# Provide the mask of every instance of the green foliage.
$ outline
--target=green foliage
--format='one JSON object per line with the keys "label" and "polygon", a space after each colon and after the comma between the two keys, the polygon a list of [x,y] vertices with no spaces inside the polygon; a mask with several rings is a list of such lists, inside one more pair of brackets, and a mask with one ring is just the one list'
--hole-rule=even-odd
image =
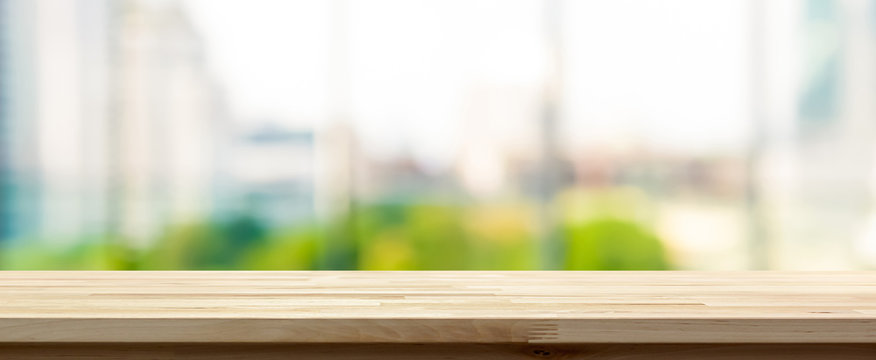
{"label": "green foliage", "polygon": [[132,268],[132,259],[133,255],[129,249],[121,245],[92,240],[86,240],[69,246],[53,247],[42,245],[21,246],[3,249],[0,253],[0,263],[3,269],[12,270],[124,270]]}
{"label": "green foliage", "polygon": [[318,228],[310,227],[299,229],[294,229],[278,232],[268,237],[266,241],[255,246],[242,257],[240,268],[250,270],[313,270],[317,268],[317,252],[319,244],[324,241],[325,236]]}
{"label": "green foliage", "polygon": [[170,227],[157,240],[154,246],[146,251],[140,259],[141,268],[145,270],[171,270],[178,269],[197,270],[210,268],[210,253],[216,252],[220,245],[211,240],[213,236],[212,227],[206,224],[189,224]]}
{"label": "green foliage", "polygon": [[[118,269],[169,270],[338,270],[351,269],[374,270],[530,270],[536,268],[540,249],[534,230],[535,209],[525,202],[494,203],[490,205],[433,201],[382,202],[355,205],[351,212],[328,223],[313,223],[281,228],[269,228],[252,216],[241,216],[223,221],[199,222],[169,226],[147,248],[135,250],[126,246],[131,241],[112,237],[84,239],[74,245],[48,248],[36,244],[0,250],[0,266],[6,269],[83,270]],[[658,270],[670,268],[660,239],[638,222],[614,216],[568,218],[561,223],[557,234],[565,249],[562,267],[571,270]],[[570,197],[572,204],[592,215],[611,207],[615,213],[632,213],[622,211],[630,202],[613,201],[613,195]]]}
{"label": "green foliage", "polygon": [[326,226],[323,227],[324,237],[318,244],[318,269],[325,270],[353,270],[357,269],[359,251],[359,247],[357,243],[357,232],[356,227],[359,222],[360,215],[360,211],[353,211],[335,220]]}
{"label": "green foliage", "polygon": [[362,269],[371,270],[432,270],[467,269],[469,264],[467,235],[463,228],[460,209],[456,206],[439,204],[382,204],[371,207],[367,207],[359,211],[358,215],[361,220],[356,230],[361,250],[359,261]]}
{"label": "green foliage", "polygon": [[159,270],[185,269],[192,270],[215,270],[240,268],[239,262],[243,260],[243,254],[255,247],[262,245],[268,234],[268,230],[253,217],[239,217],[227,222],[189,224],[169,227],[158,239],[155,245],[145,253],[140,262],[142,269]]}
{"label": "green foliage", "polygon": [[669,266],[664,254],[664,249],[659,239],[652,233],[632,222],[609,219],[603,219],[581,224],[568,226],[565,232],[567,247],[565,265],[566,270],[667,270]]}
{"label": "green foliage", "polygon": [[472,270],[530,270],[536,268],[539,254],[534,229],[534,219],[535,215],[531,209],[520,204],[509,203],[490,206],[469,207],[465,213],[464,219],[470,240],[471,254],[473,262]]}

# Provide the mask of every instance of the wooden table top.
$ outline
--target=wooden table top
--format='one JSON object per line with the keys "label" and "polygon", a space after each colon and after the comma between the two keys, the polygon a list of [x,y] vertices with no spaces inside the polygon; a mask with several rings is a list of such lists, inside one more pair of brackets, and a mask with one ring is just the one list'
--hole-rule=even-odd
{"label": "wooden table top", "polygon": [[876,343],[876,272],[225,272],[10,272],[0,272],[0,342],[225,342],[324,343],[329,342],[438,343]]}

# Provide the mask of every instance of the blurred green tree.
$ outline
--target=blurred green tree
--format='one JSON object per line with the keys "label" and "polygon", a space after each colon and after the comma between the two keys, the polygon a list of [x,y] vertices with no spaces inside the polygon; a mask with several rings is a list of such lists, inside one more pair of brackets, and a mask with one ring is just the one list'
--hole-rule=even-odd
{"label": "blurred green tree", "polygon": [[564,233],[567,245],[565,261],[565,269],[570,270],[664,270],[669,269],[669,264],[666,258],[661,241],[657,236],[641,226],[633,222],[611,219],[602,219],[580,224],[574,224],[566,227]]}
{"label": "blurred green tree", "polygon": [[146,251],[141,260],[140,264],[141,269],[168,270],[177,269],[202,270],[239,269],[245,253],[265,242],[269,232],[267,228],[252,216],[240,216],[226,222],[212,223],[207,222],[178,225],[169,227],[157,240],[154,246]]}
{"label": "blurred green tree", "polygon": [[317,269],[317,253],[320,243],[325,241],[325,232],[314,225],[281,231],[277,231],[268,236],[267,240],[254,246],[242,256],[239,268],[249,270],[312,270]]}

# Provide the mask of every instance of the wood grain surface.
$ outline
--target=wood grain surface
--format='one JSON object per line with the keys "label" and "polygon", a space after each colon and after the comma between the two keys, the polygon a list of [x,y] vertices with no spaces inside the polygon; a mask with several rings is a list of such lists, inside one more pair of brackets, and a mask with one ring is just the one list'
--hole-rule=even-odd
{"label": "wood grain surface", "polygon": [[0,343],[382,343],[436,343],[461,344],[494,343],[543,344],[682,343],[687,344],[758,343],[876,343],[876,272],[730,272],[726,273],[672,272],[215,272],[0,272]]}
{"label": "wood grain surface", "polygon": [[143,360],[167,359],[218,360],[244,359],[277,360],[299,359],[318,360],[324,359],[363,360],[389,359],[410,360],[579,360],[732,360],[738,359],[755,360],[871,360],[876,358],[876,345],[872,344],[567,344],[536,345],[516,344],[271,344],[128,344],[106,343],[72,344],[31,344],[0,344],[0,358],[20,360],[103,360],[110,359]]}

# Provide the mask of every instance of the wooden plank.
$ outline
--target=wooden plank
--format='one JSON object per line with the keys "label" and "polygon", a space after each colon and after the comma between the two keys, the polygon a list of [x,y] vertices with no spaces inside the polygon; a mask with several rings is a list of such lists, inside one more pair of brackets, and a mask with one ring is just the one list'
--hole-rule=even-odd
{"label": "wooden plank", "polygon": [[834,343],[839,342],[876,343],[876,325],[872,320],[828,319],[822,320],[752,319],[711,320],[703,319],[592,319],[543,321],[525,320],[415,319],[253,319],[136,319],[0,319],[0,337],[3,342],[165,342],[200,343],[242,342],[257,343],[458,343],[636,343]]}
{"label": "wooden plank", "polygon": [[591,345],[567,344],[540,346],[515,344],[260,344],[108,344],[0,344],[0,358],[23,360],[49,360],[166,359],[220,360],[227,359],[246,359],[269,360],[292,359],[333,359],[356,360],[383,359],[437,360],[460,359],[483,360],[585,359],[622,360],[715,360],[748,359],[791,360],[870,360],[876,358],[876,345],[848,344],[800,344],[786,345],[764,344],[639,344],[625,345],[595,344]]}
{"label": "wooden plank", "polygon": [[683,272],[216,272],[0,272],[0,342],[56,343],[61,342],[306,343],[702,343],[876,343],[876,272],[735,272],[717,273]]}

